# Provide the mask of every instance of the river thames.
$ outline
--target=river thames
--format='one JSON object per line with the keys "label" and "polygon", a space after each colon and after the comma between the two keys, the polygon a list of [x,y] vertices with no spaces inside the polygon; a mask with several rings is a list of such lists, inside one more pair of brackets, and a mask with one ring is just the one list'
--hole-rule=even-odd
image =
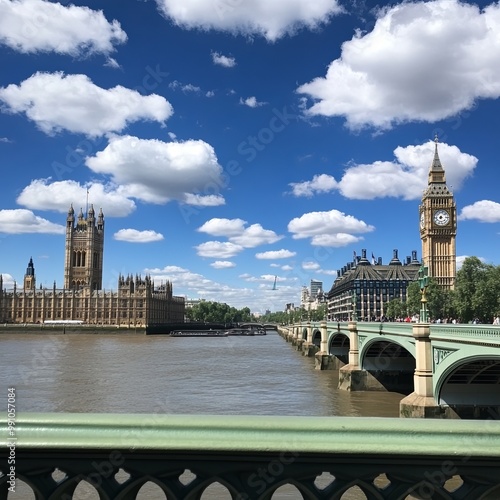
{"label": "river thames", "polygon": [[[166,336],[76,334],[70,335],[32,334],[0,335],[0,350],[2,358],[0,377],[3,387],[16,387],[18,412],[45,412],[215,414],[326,416],[362,416],[397,417],[401,395],[387,392],[347,392],[337,390],[337,375],[335,371],[319,371],[314,369],[314,360],[303,356],[275,332],[268,332],[267,336],[239,337],[170,338]],[[298,498],[284,489],[273,498],[288,499]],[[203,498],[224,499],[224,494],[206,492]],[[166,498],[149,494],[143,498]],[[95,498],[88,495],[79,498]],[[17,495],[11,498],[25,499]]]}

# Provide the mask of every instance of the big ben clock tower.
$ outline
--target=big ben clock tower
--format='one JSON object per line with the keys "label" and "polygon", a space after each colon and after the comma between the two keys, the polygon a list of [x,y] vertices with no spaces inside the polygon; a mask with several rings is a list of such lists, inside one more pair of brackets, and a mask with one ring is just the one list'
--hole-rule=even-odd
{"label": "big ben clock tower", "polygon": [[438,140],[436,136],[434,158],[428,174],[428,187],[424,192],[419,210],[420,218],[420,234],[422,242],[422,256],[424,263],[428,268],[429,276],[435,278],[441,287],[448,290],[454,288],[456,273],[456,206],[453,195],[446,185],[445,172],[441,164],[438,153]]}

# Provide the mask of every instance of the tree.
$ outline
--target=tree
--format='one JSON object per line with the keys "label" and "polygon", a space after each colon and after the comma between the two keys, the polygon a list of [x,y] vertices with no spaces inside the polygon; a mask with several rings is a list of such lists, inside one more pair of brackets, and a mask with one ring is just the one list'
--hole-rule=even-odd
{"label": "tree", "polygon": [[479,258],[475,257],[469,257],[464,260],[461,269],[457,272],[457,276],[454,295],[454,305],[459,316],[462,322],[469,322],[476,319],[485,323],[490,323],[493,317],[498,315],[500,308],[500,268],[481,262]]}
{"label": "tree", "polygon": [[387,303],[384,309],[385,311],[385,316],[391,319],[401,318],[406,317],[407,313],[407,304],[400,299],[394,299]]}
{"label": "tree", "polygon": [[421,306],[421,291],[420,286],[418,281],[410,283],[407,289],[407,301],[406,303],[407,307],[408,315],[412,316],[419,313]]}
{"label": "tree", "polygon": [[189,321],[200,322],[223,323],[227,324],[234,323],[255,321],[255,319],[251,313],[250,309],[246,307],[240,310],[223,303],[202,300],[190,308],[186,309],[186,317]]}
{"label": "tree", "polygon": [[[482,309],[480,295],[484,295],[486,290],[487,266],[476,257],[469,257],[465,259],[461,268],[457,273],[455,288],[455,307],[461,322],[469,322],[479,317],[483,312],[477,309]],[[482,291],[478,295],[478,289]]]}
{"label": "tree", "polygon": [[[451,292],[440,287],[437,281],[431,277],[429,279],[429,283],[426,289],[427,309],[429,312],[429,317],[432,319],[445,318],[453,316],[453,311],[452,296]],[[419,282],[415,281],[408,286],[408,293],[407,304],[408,314],[412,316],[420,312],[422,295]]]}

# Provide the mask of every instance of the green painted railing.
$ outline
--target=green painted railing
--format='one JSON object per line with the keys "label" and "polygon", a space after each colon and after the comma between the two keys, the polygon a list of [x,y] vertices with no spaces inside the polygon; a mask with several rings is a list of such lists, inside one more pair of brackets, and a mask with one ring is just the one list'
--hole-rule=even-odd
{"label": "green painted railing", "polygon": [[16,417],[15,434],[17,441],[8,441],[7,419],[0,420],[2,431],[0,442],[0,499],[6,499],[10,484],[8,459],[15,456],[16,488],[30,488],[37,500],[70,500],[81,481],[91,484],[100,499],[134,499],[146,483],[154,483],[169,500],[196,500],[214,483],[219,483],[226,491],[226,498],[270,500],[278,488],[288,483],[297,489],[297,498],[337,500],[353,488],[363,491],[367,499],[437,498],[442,499],[500,499],[500,421],[460,421],[331,417],[223,416],[74,414],[20,414]]}

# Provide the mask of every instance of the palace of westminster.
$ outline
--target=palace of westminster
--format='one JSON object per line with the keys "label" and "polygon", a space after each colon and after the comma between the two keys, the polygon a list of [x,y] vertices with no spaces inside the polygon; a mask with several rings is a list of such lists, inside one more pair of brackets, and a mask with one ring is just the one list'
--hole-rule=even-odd
{"label": "palace of westminster", "polygon": [[[92,205],[85,217],[81,209],[76,221],[73,207],[69,209],[66,225],[64,288],[36,288],[35,271],[32,258],[27,267],[22,290],[15,285],[12,290],[4,290],[0,273],[0,323],[35,323],[73,321],[88,324],[144,327],[153,323],[184,322],[185,298],[173,296],[171,282],[156,288],[150,276],[119,276],[117,291],[102,291],[104,232],[104,216],[101,209],[96,217]],[[420,267],[423,261],[430,275],[444,288],[453,289],[456,276],[456,206],[453,195],[446,185],[445,173],[439,158],[436,138],[434,158],[428,172],[428,185],[423,194],[419,210],[420,237],[422,242],[422,262],[418,261],[416,251],[402,263],[395,249],[392,260],[385,266],[380,260],[368,261],[365,250],[340,270],[327,296],[329,320],[349,320],[356,314],[358,318],[372,320],[384,316],[384,306],[393,299],[406,300],[408,284],[417,280]]]}
{"label": "palace of westminster", "polygon": [[18,323],[72,322],[85,324],[142,327],[155,323],[184,322],[185,302],[184,297],[173,296],[171,282],[156,288],[150,276],[119,276],[117,291],[102,291],[103,254],[104,242],[104,216],[101,209],[96,217],[94,209],[91,205],[85,218],[81,209],[75,224],[75,214],[72,206],[69,210],[66,222],[65,260],[64,275],[64,287],[57,289],[55,282],[51,289],[41,288],[37,290],[34,265],[31,258],[27,267],[22,290],[18,289],[15,282],[13,290],[4,290],[0,273],[0,323]]}

